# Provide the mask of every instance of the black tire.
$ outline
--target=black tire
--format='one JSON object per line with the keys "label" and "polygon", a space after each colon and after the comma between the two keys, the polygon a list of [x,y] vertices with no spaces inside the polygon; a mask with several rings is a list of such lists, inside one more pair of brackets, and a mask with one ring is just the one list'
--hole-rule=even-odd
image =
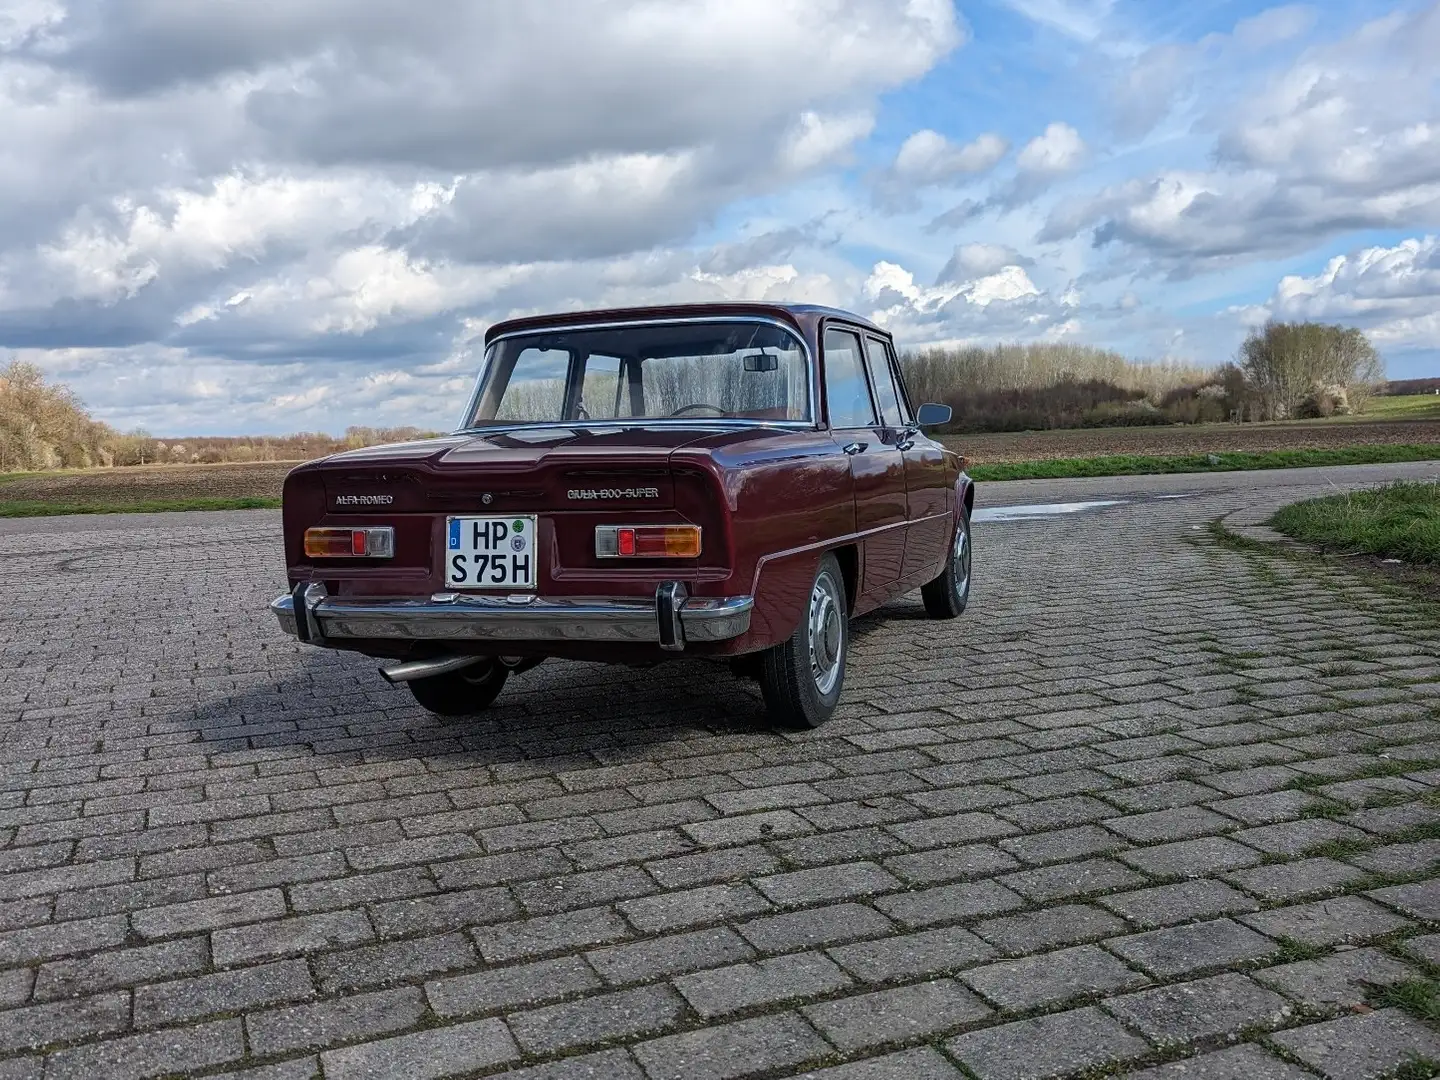
{"label": "black tire", "polygon": [[842,694],[849,644],[848,609],[844,578],[834,556],[826,554],[821,561],[800,623],[790,639],[761,653],[759,680],[769,716],[776,726],[791,728],[816,728],[832,715]]}
{"label": "black tire", "polygon": [[504,687],[510,670],[496,661],[483,661],[475,665],[441,675],[409,681],[407,685],[418,704],[432,713],[443,716],[467,716],[483,711],[494,701]]}
{"label": "black tire", "polygon": [[922,587],[922,597],[927,615],[933,619],[951,619],[961,614],[967,607],[971,576],[971,541],[969,512],[962,508],[952,538],[945,570],[936,578]]}

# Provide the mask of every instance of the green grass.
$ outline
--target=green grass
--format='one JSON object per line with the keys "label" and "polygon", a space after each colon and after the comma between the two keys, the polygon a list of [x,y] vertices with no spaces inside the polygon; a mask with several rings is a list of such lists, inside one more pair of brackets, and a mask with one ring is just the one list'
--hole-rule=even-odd
{"label": "green grass", "polygon": [[1418,1018],[1433,1024],[1440,1024],[1440,984],[1430,979],[1413,978],[1388,986],[1374,988],[1369,1002],[1376,1007],[1398,1007]]}
{"label": "green grass", "polygon": [[0,518],[9,518],[87,514],[140,513],[187,511],[252,509],[273,509],[281,507],[281,499],[263,497],[217,498],[195,497],[197,498],[94,502],[61,502],[26,500],[0,500]]}
{"label": "green grass", "polygon": [[1116,455],[1021,462],[979,463],[969,467],[970,476],[977,481],[990,481],[1155,474],[1215,472],[1440,460],[1440,444],[1394,444],[1325,449],[1307,449],[1157,456],[1135,455]]}
{"label": "green grass", "polygon": [[1440,419],[1440,395],[1419,395],[1379,396],[1370,399],[1362,413],[1355,419],[1378,420],[1401,420]]}
{"label": "green grass", "polygon": [[1397,483],[1380,488],[1304,501],[1281,509],[1271,520],[1270,525],[1283,534],[1329,551],[1358,552],[1377,556],[1397,558],[1413,564],[1440,565],[1440,483]]}

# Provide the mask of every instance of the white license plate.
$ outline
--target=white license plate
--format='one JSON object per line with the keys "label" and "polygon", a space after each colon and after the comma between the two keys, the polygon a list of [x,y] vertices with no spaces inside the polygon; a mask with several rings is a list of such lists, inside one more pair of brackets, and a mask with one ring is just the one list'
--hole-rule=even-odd
{"label": "white license plate", "polygon": [[449,588],[497,589],[532,589],[536,588],[538,555],[536,516],[492,517],[448,517],[446,523],[445,580]]}

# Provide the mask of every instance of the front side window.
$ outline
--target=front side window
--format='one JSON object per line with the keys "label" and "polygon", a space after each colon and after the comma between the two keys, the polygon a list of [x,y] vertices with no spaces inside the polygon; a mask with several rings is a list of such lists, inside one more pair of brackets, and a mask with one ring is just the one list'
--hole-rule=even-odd
{"label": "front side window", "polygon": [[504,338],[491,344],[474,409],[463,425],[468,428],[511,423],[540,423],[633,419],[804,421],[810,420],[809,367],[800,339],[785,328],[767,323],[719,320],[712,322],[617,326],[572,331],[560,330]]}
{"label": "front side window", "polygon": [[866,378],[862,348],[859,336],[853,332],[832,327],[826,330],[824,336],[824,363],[826,394],[830,424],[834,428],[855,428],[876,425],[876,417]]}

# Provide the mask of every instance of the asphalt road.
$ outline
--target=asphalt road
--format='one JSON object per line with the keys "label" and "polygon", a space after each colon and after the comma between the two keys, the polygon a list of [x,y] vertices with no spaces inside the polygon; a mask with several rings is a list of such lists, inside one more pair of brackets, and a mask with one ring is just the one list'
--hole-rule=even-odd
{"label": "asphalt road", "polygon": [[1217,517],[1256,523],[1283,502],[1382,479],[1440,477],[1440,464],[992,484],[981,487],[972,609],[954,623],[930,623],[913,597],[859,623],[842,713],[816,733],[767,732],[754,688],[716,666],[686,660],[644,671],[550,662],[515,680],[483,719],[440,722],[377,677],[373,662],[309,649],[279,634],[263,607],[283,586],[275,512],[35,519],[0,524],[0,1078],[200,1076],[634,1078],[823,1076],[826,1080],[1113,1075],[1352,1080],[1440,1053],[1440,1035],[1393,1004],[1383,990],[1440,963],[1440,663],[1437,631],[1409,601],[1328,571],[1216,547],[1204,526]]}

